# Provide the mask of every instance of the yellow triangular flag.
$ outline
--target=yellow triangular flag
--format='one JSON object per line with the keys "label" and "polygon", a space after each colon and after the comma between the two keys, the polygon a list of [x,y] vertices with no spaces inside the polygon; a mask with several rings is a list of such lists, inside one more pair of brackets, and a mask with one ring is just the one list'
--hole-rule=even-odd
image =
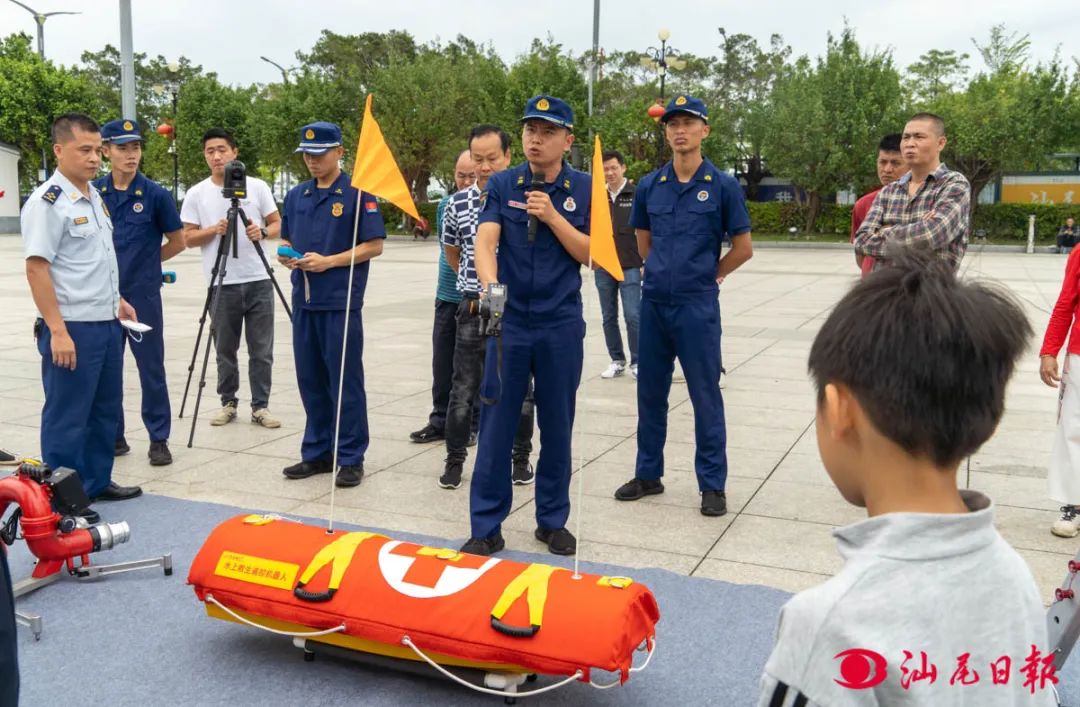
{"label": "yellow triangular flag", "polygon": [[616,249],[610,210],[610,199],[604,178],[602,152],[600,137],[598,134],[595,139],[592,172],[591,210],[590,223],[590,256],[592,263],[603,269],[619,282],[623,281],[624,277]]}
{"label": "yellow triangular flag", "polygon": [[372,94],[367,95],[352,178],[352,186],[366,193],[387,200],[415,219],[421,218],[407,184],[391,152],[384,139],[381,129],[372,114]]}

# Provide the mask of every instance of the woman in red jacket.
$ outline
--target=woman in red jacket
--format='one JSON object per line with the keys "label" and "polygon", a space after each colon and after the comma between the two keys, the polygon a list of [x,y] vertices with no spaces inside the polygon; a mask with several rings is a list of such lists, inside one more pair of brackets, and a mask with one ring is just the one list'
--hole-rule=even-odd
{"label": "woman in red jacket", "polygon": [[[1080,532],[1080,317],[1077,310],[1080,305],[1080,248],[1073,250],[1067,261],[1063,284],[1049,321],[1040,353],[1040,377],[1048,386],[1059,387],[1058,425],[1055,435],[1048,474],[1049,494],[1051,498],[1064,504],[1061,508],[1062,516],[1051,528],[1052,533],[1061,537],[1076,537]],[[1068,337],[1067,353],[1063,371],[1059,376],[1057,356]]]}

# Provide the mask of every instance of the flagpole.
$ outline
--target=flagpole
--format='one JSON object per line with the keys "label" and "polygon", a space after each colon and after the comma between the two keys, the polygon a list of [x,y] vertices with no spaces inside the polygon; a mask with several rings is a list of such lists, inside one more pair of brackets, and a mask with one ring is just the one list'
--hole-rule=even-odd
{"label": "flagpole", "polygon": [[361,191],[357,188],[354,215],[354,223],[352,245],[350,252],[350,259],[343,333],[343,337],[338,390],[335,418],[332,463],[330,503],[329,508],[327,533],[332,535],[335,503],[336,483],[338,472],[338,461],[340,430],[340,421],[342,406],[343,390],[346,362],[346,356],[356,255],[359,218],[362,205],[361,196]]}
{"label": "flagpole", "polygon": [[[581,529],[584,512],[583,505],[583,473],[584,461],[580,437],[580,424],[575,424],[575,433],[578,462],[576,501],[577,515],[575,523],[575,535],[578,539],[577,548],[574,557],[574,572],[572,578],[576,580],[580,580],[579,566],[581,553],[584,546],[584,541]],[[583,368],[587,361],[588,337],[586,336],[583,342]],[[588,262],[588,272],[593,274],[594,280],[593,286],[595,287],[595,274],[593,270],[593,263],[591,253]],[[589,312],[589,308],[585,307],[583,298],[583,319]]]}

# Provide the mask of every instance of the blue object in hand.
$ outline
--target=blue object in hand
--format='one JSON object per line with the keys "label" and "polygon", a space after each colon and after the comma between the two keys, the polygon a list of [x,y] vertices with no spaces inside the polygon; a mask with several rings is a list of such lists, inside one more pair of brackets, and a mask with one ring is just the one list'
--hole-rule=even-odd
{"label": "blue object in hand", "polygon": [[169,284],[177,282],[177,277],[176,272],[172,271],[162,271],[162,282]]}
{"label": "blue object in hand", "polygon": [[278,256],[296,259],[301,259],[305,256],[298,251],[288,246],[280,245],[277,250],[277,254]]}

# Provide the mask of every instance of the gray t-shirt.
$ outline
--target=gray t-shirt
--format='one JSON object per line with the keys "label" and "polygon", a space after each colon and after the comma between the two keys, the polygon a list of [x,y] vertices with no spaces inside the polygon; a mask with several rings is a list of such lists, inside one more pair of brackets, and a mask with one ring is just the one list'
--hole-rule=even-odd
{"label": "gray t-shirt", "polygon": [[1044,609],[1035,581],[1024,561],[992,526],[992,502],[980,492],[960,491],[969,514],[889,513],[833,531],[846,564],[834,578],[794,596],[781,610],[774,649],[764,669],[759,707],[870,705],[1047,705],[1055,705],[1049,681],[1039,679],[1045,667],[1038,663],[1033,695],[1024,668],[1034,647],[1042,658],[1049,651]]}

